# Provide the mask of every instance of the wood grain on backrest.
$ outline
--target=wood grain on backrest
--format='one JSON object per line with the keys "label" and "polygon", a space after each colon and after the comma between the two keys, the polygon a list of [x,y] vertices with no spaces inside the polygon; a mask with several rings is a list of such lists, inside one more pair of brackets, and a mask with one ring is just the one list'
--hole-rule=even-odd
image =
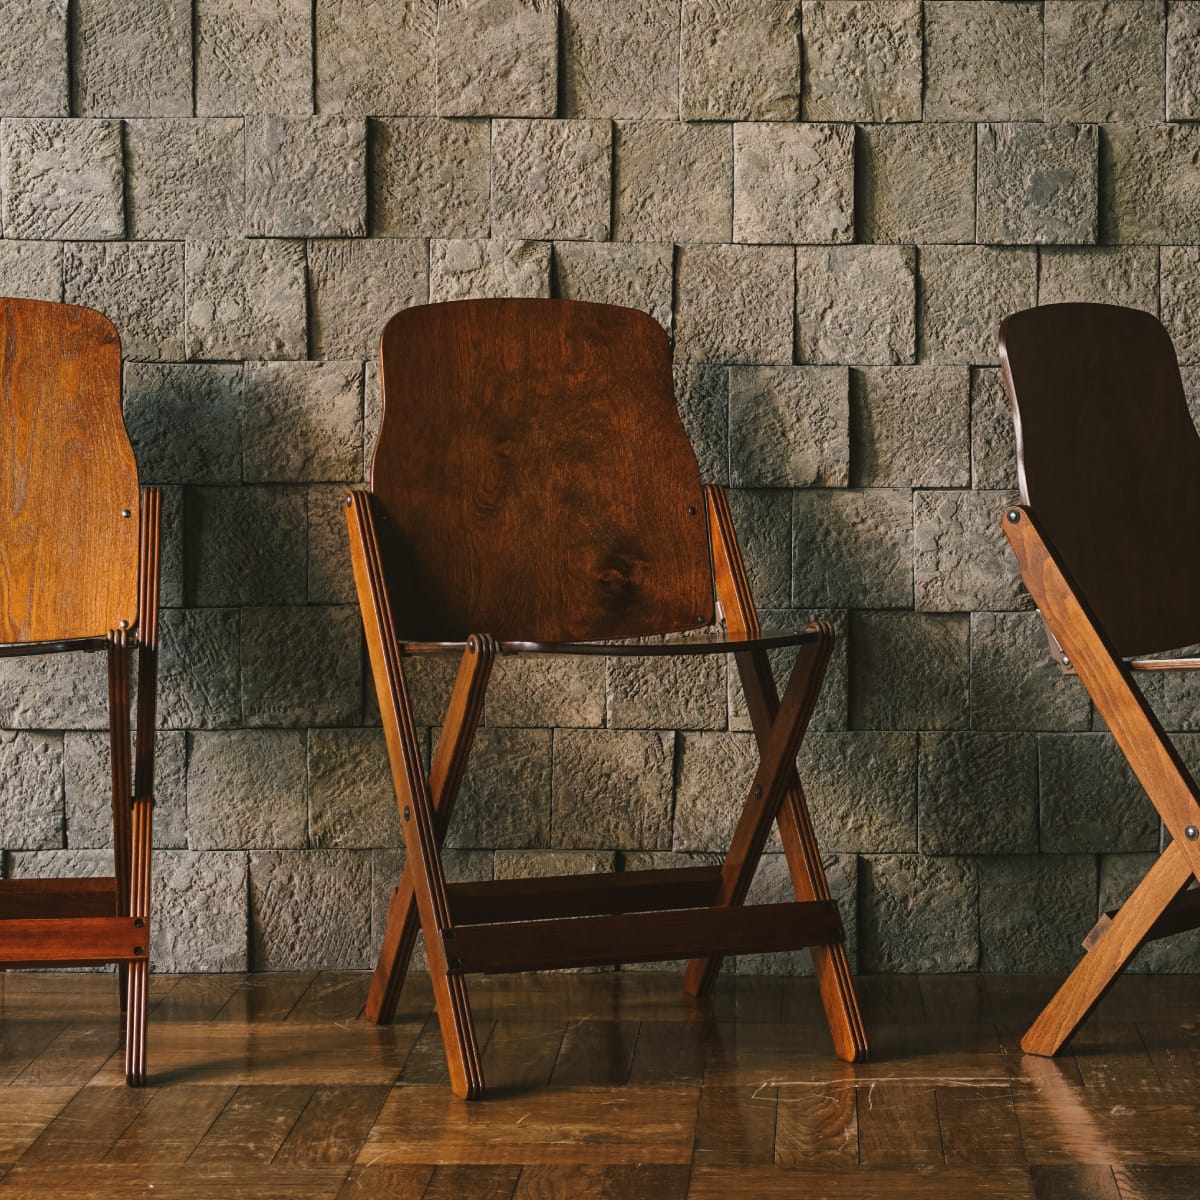
{"label": "wood grain on backrest", "polygon": [[705,510],[698,467],[675,406],[669,344],[660,325],[636,310],[580,302],[526,299],[461,301],[408,309],[390,319],[380,340],[384,415],[370,474],[399,636],[408,640],[458,640],[474,631],[512,640],[582,640],[678,631],[712,621],[713,599]]}
{"label": "wood grain on backrest", "polygon": [[103,636],[123,620],[136,623],[139,493],[136,466],[121,412],[120,347],[116,330],[104,316],[87,308],[28,300],[0,299],[0,524],[0,643],[68,640]]}
{"label": "wood grain on backrest", "polygon": [[1118,654],[1125,657],[1200,643],[1200,439],[1189,413],[1171,340],[1157,318],[1137,310],[1097,304],[1059,304],[1019,312],[1007,318],[1001,328],[1001,363],[1015,421],[1021,497],[1034,513],[1078,591]]}

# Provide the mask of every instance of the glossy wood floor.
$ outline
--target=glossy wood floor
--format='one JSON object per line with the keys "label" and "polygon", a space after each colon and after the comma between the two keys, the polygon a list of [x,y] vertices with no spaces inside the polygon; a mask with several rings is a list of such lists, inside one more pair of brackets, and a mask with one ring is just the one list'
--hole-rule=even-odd
{"label": "glossy wood floor", "polygon": [[1070,1052],[1054,1062],[1021,1055],[1016,1037],[1053,988],[1054,981],[1007,977],[867,978],[859,984],[877,1055],[856,1068],[834,1060],[809,980],[725,978],[710,1005],[689,1001],[672,975],[637,973],[507,977],[474,980],[473,996],[491,1099],[469,1106],[451,1097],[426,981],[410,983],[395,1027],[376,1028],[361,1021],[367,975],[152,976],[149,1088],[133,1091],[122,1085],[114,979],[97,975],[0,974],[0,1198],[170,1197],[174,1200],[305,1197],[351,1200],[439,1198],[725,1200],[747,1197],[1098,1200],[1194,1200],[1200,1193],[1200,978],[1131,976],[1121,980]]}

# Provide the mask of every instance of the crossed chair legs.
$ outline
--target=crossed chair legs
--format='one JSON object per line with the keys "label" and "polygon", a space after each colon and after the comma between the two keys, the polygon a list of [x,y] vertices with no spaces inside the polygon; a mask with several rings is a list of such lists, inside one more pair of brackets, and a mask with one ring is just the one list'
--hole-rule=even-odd
{"label": "crossed chair legs", "polygon": [[[486,635],[473,635],[466,645],[428,778],[423,772],[398,644],[374,535],[368,492],[348,496],[351,554],[407,847],[406,867],[389,906],[387,931],[367,1002],[367,1017],[378,1022],[391,1021],[418,931],[422,930],[453,1091],[473,1099],[483,1094],[483,1075],[464,977],[468,971],[500,971],[689,957],[684,990],[699,997],[711,991],[724,953],[811,946],[823,1002],[837,1053],[850,1062],[866,1058],[868,1046],[850,974],[840,917],[832,899],[794,762],[818,696],[833,638],[827,626],[810,626],[781,701],[763,649],[735,655],[761,759],[723,867],[627,873],[623,875],[447,885],[438,857],[479,719],[498,645]],[[714,487],[708,493],[718,592],[730,634],[758,635],[758,626],[724,495]],[[777,821],[797,898],[796,904],[743,906],[768,834]]]}

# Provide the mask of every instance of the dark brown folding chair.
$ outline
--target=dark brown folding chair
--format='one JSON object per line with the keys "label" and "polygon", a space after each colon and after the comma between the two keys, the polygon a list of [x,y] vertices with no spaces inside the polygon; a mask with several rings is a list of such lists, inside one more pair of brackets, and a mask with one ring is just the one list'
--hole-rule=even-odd
{"label": "dark brown folding chair", "polygon": [[1102,917],[1083,942],[1087,953],[1021,1041],[1025,1052],[1052,1055],[1071,1037],[1143,943],[1200,924],[1200,892],[1186,889],[1200,874],[1200,793],[1133,679],[1132,671],[1197,669],[1200,658],[1131,659],[1200,643],[1200,438],[1189,415],[1173,347],[1160,322],[1142,311],[1096,304],[1059,304],[1015,313],[1001,324],[1000,357],[1015,420],[1021,504],[1007,509],[1000,520],[1049,633],[1051,650],[1062,669],[1078,675],[1173,839],[1120,909]]}
{"label": "dark brown folding chair", "polygon": [[[480,1098],[484,1086],[465,975],[690,957],[684,988],[695,996],[710,991],[724,954],[811,947],[836,1052],[850,1062],[866,1057],[867,1045],[846,957],[842,922],[831,896],[794,764],[821,685],[832,642],[825,624],[780,636],[761,633],[723,491],[704,486],[674,403],[669,341],[656,321],[632,309],[558,300],[483,300],[424,306],[398,313],[384,328],[380,349],[384,412],[368,489],[346,496],[352,562],[406,842],[406,867],[391,900],[385,940],[366,1006],[371,1020],[391,1021],[418,930],[422,930],[453,1091],[463,1098]],[[722,866],[455,884],[445,880],[440,852],[497,654],[674,655],[734,652],[762,759]],[[425,774],[405,680],[406,655],[457,652],[461,663],[430,771]],[[777,820],[798,903],[743,905],[768,833]],[[767,659],[768,649],[795,645],[798,657],[780,702]],[[726,630],[715,637],[609,642],[680,633],[714,622],[714,584]]]}
{"label": "dark brown folding chair", "polygon": [[[122,418],[120,342],[112,323],[96,311],[65,304],[0,298],[0,514],[0,656],[106,651],[108,661],[114,874],[105,878],[0,880],[0,967],[43,967],[118,964],[123,1011],[126,1079],[132,1087],[145,1083],[147,978],[150,937],[150,873],[156,679],[160,493],[154,488],[139,489],[135,460]],[[136,766],[131,772],[130,657],[138,647]]]}

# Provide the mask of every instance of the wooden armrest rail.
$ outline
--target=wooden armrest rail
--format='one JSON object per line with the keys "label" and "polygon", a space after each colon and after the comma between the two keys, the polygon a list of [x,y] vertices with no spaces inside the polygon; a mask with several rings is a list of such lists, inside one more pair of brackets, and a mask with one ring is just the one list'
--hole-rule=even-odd
{"label": "wooden armrest rail", "polygon": [[75,965],[146,960],[149,941],[149,926],[143,918],[106,916],[102,917],[76,917],[68,924],[57,918],[15,918],[0,922],[0,958],[6,967],[23,966]]}
{"label": "wooden armrest rail", "polygon": [[[500,655],[537,654],[576,656],[601,656],[644,657],[736,653],[804,645],[817,639],[820,635],[816,630],[765,632],[753,635],[728,632],[661,641],[563,642],[499,641],[496,647]],[[401,654],[408,655],[443,653],[462,653],[468,642],[429,642],[411,641],[400,643]]]}

